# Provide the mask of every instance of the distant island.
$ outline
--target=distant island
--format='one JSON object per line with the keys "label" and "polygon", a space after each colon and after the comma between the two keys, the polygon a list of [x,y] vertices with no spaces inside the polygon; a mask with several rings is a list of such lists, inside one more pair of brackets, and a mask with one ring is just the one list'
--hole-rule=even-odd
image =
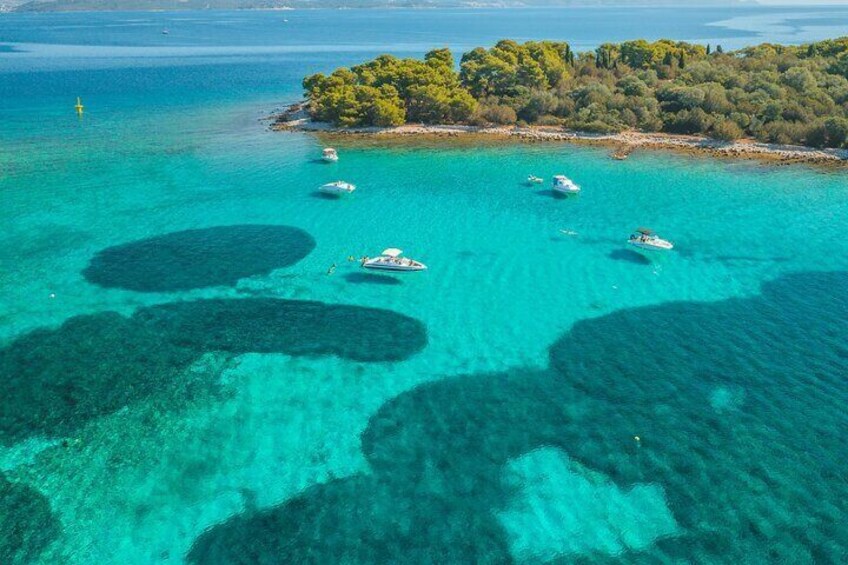
{"label": "distant island", "polygon": [[[232,9],[277,10],[288,9],[345,9],[368,8],[483,8],[543,6],[637,6],[645,4],[644,0],[441,0],[0,0],[0,11],[39,12],[84,11],[118,11]],[[756,5],[755,0],[714,0],[710,2],[704,0],[703,5]],[[679,4],[678,0],[652,0],[651,5],[673,6]]]}
{"label": "distant island", "polygon": [[[215,10],[274,10],[297,9],[334,9],[396,7],[444,7],[461,6],[465,3],[460,0],[0,0],[0,11],[6,11],[29,12],[105,11],[120,11]],[[487,0],[483,0],[480,4],[498,4]]]}
{"label": "distant island", "polygon": [[[606,43],[591,52],[574,53],[568,43],[547,41],[519,43],[505,39],[488,49],[479,47],[462,55],[458,68],[449,49],[433,49],[421,60],[382,55],[373,60],[350,68],[340,68],[328,75],[319,73],[304,78],[306,104],[282,115],[279,125],[284,128],[297,119],[296,110],[308,113],[309,121],[296,122],[302,130],[326,124],[338,131],[402,127],[399,131],[411,131],[410,124],[443,128],[438,131],[466,131],[470,128],[527,131],[576,132],[635,140],[639,135],[676,134],[701,136],[726,143],[748,137],[762,143],[840,149],[848,143],[848,37],[797,46],[763,44],[728,53],[720,47],[667,40]],[[831,154],[845,156],[845,151]]]}

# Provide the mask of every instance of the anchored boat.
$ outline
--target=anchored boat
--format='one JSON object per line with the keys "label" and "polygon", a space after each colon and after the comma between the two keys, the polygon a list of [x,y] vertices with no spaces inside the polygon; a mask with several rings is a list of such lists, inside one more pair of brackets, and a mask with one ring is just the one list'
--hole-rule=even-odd
{"label": "anchored boat", "polygon": [[322,159],[327,162],[337,162],[339,159],[337,152],[334,148],[325,148],[322,153]]}
{"label": "anchored boat", "polygon": [[673,243],[659,237],[651,230],[647,228],[639,227],[630,237],[627,243],[641,249],[650,250],[657,250],[664,251],[673,249]]}
{"label": "anchored boat", "polygon": [[330,182],[319,187],[319,191],[323,193],[341,195],[351,193],[356,189],[355,185],[342,181]]}
{"label": "anchored boat", "polygon": [[581,188],[569,178],[563,175],[557,175],[553,177],[553,182],[552,189],[556,192],[567,194],[575,194],[580,192]]}
{"label": "anchored boat", "polygon": [[369,269],[396,271],[419,271],[426,270],[427,266],[420,262],[410,259],[401,257],[402,250],[395,248],[388,248],[383,251],[381,255],[375,258],[365,258],[362,262],[362,267]]}

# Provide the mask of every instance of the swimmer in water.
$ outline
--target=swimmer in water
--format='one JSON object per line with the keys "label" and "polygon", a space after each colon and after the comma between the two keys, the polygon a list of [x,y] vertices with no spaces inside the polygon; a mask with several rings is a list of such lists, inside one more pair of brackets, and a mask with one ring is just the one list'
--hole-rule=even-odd
{"label": "swimmer in water", "polygon": [[327,272],[327,275],[332,275],[336,268],[336,264],[334,262],[329,268]]}

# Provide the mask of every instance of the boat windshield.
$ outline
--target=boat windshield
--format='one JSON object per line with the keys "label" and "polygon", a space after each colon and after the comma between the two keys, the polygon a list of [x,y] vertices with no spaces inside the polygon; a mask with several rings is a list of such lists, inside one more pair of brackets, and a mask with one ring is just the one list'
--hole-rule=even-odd
{"label": "boat windshield", "polygon": [[649,241],[658,239],[657,235],[652,234],[648,234],[643,232],[635,232],[631,234],[630,239],[632,240]]}

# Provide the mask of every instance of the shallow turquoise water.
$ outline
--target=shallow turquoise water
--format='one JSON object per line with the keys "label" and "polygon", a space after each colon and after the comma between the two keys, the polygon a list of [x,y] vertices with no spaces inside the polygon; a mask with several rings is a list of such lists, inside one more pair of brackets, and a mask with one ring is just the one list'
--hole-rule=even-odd
{"label": "shallow turquoise water", "polygon": [[[389,144],[333,139],[343,158],[334,166],[317,161],[323,142],[309,135],[270,133],[261,117],[296,92],[299,75],[339,59],[366,57],[354,49],[340,55],[310,52],[287,62],[249,58],[256,76],[235,62],[182,66],[155,56],[145,64],[85,59],[72,71],[47,68],[27,75],[10,63],[0,158],[3,230],[0,234],[0,368],[3,396],[0,460],[4,562],[82,563],[221,562],[269,559],[282,562],[663,561],[840,562],[846,559],[846,400],[848,297],[848,185],[844,173],[638,152],[622,163],[609,159],[606,150],[553,144]],[[374,253],[393,245],[431,266],[426,273],[407,276],[367,275],[347,257]],[[625,248],[624,240],[636,225],[648,225],[676,242],[675,252],[650,260]],[[585,190],[568,200],[521,183],[529,175],[570,174]],[[358,192],[339,201],[318,197],[316,187],[338,177],[357,184]],[[80,121],[64,93],[69,84],[86,88],[88,112]]]}

